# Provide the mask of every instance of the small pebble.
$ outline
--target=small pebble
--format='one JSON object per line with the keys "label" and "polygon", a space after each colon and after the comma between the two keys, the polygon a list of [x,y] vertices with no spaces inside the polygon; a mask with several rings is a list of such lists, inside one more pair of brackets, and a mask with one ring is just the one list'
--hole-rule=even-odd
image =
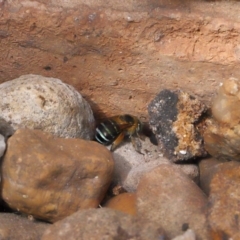
{"label": "small pebble", "polygon": [[204,142],[206,150],[208,151],[210,155],[217,159],[225,161],[240,161],[240,121],[239,123],[240,115],[240,80],[236,78],[229,78],[222,83],[224,84],[220,87],[217,95],[213,101],[212,106],[212,116],[207,122],[207,127],[204,133]]}
{"label": "small pebble", "polygon": [[112,209],[119,210],[119,211],[133,215],[137,214],[136,213],[136,194],[134,193],[123,193],[111,198],[105,205],[104,203],[104,207],[107,207]]}
{"label": "small pebble", "polygon": [[4,136],[0,134],[0,157],[2,157],[5,151],[6,147],[5,137]]}

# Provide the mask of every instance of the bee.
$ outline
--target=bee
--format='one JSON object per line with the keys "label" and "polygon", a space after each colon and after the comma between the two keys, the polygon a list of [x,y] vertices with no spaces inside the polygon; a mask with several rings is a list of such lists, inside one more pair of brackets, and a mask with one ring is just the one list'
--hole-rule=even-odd
{"label": "bee", "polygon": [[96,128],[95,139],[100,143],[104,145],[108,145],[112,144],[110,150],[110,151],[114,151],[119,144],[128,136],[131,140],[133,145],[138,152],[140,152],[139,147],[140,149],[139,143],[137,143],[135,137],[139,137],[142,128],[142,124],[140,120],[136,117],[132,115],[126,114],[124,115],[120,115],[109,118],[99,124]]}

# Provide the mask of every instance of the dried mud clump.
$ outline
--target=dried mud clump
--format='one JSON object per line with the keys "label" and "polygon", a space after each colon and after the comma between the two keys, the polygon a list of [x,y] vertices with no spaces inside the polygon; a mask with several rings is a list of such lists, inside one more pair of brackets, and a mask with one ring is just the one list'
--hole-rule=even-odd
{"label": "dried mud clump", "polygon": [[159,146],[170,160],[174,162],[182,161],[205,156],[207,153],[204,148],[203,143],[203,139],[200,133],[204,125],[204,119],[203,117],[207,110],[206,106],[202,102],[185,92],[178,90],[174,91],[168,90],[162,90],[149,105],[148,109],[150,121],[150,126],[158,141]]}
{"label": "dried mud clump", "polygon": [[223,82],[223,83],[219,90],[219,91],[212,104],[212,117],[207,122],[207,127],[205,131],[204,136],[205,147],[208,152],[214,157],[221,160],[233,160],[240,161],[240,148],[239,150],[240,142],[240,107],[239,109],[240,101],[240,80],[235,78],[230,78]]}

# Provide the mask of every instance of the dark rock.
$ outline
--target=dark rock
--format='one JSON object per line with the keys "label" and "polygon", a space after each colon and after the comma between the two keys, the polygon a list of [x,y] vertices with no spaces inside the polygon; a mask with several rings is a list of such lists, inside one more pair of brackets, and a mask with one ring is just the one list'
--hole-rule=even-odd
{"label": "dark rock", "polygon": [[203,120],[202,118],[207,109],[204,104],[194,97],[185,92],[177,90],[176,91],[166,90],[162,90],[149,105],[148,109],[150,120],[150,127],[156,136],[159,145],[169,159],[175,162],[192,159],[198,157],[204,157],[207,153],[203,146],[203,141],[200,128]]}

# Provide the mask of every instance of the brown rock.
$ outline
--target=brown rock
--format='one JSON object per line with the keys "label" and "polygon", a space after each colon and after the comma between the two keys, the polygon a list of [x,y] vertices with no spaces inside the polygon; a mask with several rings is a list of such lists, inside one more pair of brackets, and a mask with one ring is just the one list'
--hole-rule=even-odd
{"label": "brown rock", "polygon": [[192,181],[181,171],[174,166],[166,164],[156,168],[148,173],[141,179],[137,191],[137,216],[146,220],[155,222],[165,230],[168,237],[171,238],[181,234],[189,228],[194,231],[198,239],[204,240],[209,239],[209,234],[207,228],[205,206],[207,202],[207,198],[197,185]]}
{"label": "brown rock", "polygon": [[134,193],[122,193],[112,198],[105,203],[104,206],[105,207],[121,211],[121,212],[128,213],[128,214],[135,215],[136,213],[136,194]]}
{"label": "brown rock", "polygon": [[165,89],[160,92],[151,102],[148,107],[150,122],[150,126],[158,141],[160,147],[168,158],[174,162],[184,161],[198,157],[206,156],[206,152],[203,146],[203,140],[201,134],[200,125],[203,116],[207,109],[205,105],[201,101],[185,92],[177,90],[178,91],[173,91]]}
{"label": "brown rock", "polygon": [[145,239],[158,240],[165,237],[161,229],[155,228],[155,225],[145,222],[137,221],[133,216],[114,210],[106,208],[100,208],[102,209],[97,209],[81,210],[62,220],[55,223],[47,229],[43,235],[42,240],[66,240],[64,239],[73,240],[77,239],[80,240],[88,240],[103,239],[110,240],[114,239],[123,240],[129,239],[136,240],[147,240]]}
{"label": "brown rock", "polygon": [[112,176],[114,163],[110,152],[104,147],[97,143],[78,139],[66,139],[53,137],[51,134],[42,132],[37,130],[20,129],[8,140],[8,148],[2,164],[2,197],[8,204],[12,208],[35,217],[52,222],[57,221],[71,214],[79,209],[97,207],[102,199],[110,183]]}
{"label": "brown rock", "polygon": [[220,88],[217,97],[213,100],[212,109],[212,119],[209,119],[207,129],[205,130],[204,137],[205,147],[208,152],[214,157],[221,160],[231,160],[240,161],[240,152],[239,148],[240,142],[240,126],[239,122],[240,112],[239,108],[240,98],[240,80],[235,78],[230,78],[225,81]]}
{"label": "brown rock", "polygon": [[213,177],[210,187],[209,208],[209,214],[208,218],[209,224],[211,228],[212,234],[215,238],[213,239],[231,239],[235,240],[240,239],[240,235],[239,231],[240,227],[240,223],[239,219],[240,215],[239,207],[240,191],[239,187],[240,183],[240,163],[236,162],[227,162],[218,165],[217,171]]}
{"label": "brown rock", "polygon": [[47,228],[50,224],[37,221],[28,219],[28,218],[11,213],[0,213],[0,239],[3,240],[18,240],[22,239],[27,240],[40,240],[42,235]]}
{"label": "brown rock", "polygon": [[207,196],[209,195],[210,191],[210,184],[212,179],[214,175],[218,169],[218,165],[222,162],[214,158],[205,158],[207,159],[202,159],[199,163],[200,178],[199,179],[200,186],[201,188]]}

